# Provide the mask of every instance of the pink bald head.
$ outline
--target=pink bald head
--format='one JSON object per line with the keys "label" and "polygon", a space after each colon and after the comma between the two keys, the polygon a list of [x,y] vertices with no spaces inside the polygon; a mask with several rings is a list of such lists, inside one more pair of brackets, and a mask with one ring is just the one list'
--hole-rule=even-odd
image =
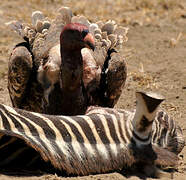
{"label": "pink bald head", "polygon": [[72,23],[65,25],[65,26],[62,31],[60,37],[60,43],[63,48],[67,50],[79,50],[85,47],[89,48],[93,50],[94,50],[94,44],[95,44],[93,36],[89,33],[88,27],[82,24],[78,23]]}

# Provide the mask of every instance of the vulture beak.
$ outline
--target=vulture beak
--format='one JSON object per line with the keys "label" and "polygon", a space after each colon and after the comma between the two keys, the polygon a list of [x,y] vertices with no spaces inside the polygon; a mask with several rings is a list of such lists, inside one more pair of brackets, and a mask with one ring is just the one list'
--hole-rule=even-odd
{"label": "vulture beak", "polygon": [[95,46],[95,42],[93,36],[89,33],[85,36],[84,40],[85,46],[86,47],[93,50],[94,52]]}

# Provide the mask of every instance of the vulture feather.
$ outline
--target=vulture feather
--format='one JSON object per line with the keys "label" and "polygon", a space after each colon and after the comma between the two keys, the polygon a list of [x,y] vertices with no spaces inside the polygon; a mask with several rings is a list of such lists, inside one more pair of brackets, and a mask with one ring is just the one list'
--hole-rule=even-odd
{"label": "vulture feather", "polygon": [[49,114],[60,114],[69,115],[84,114],[89,106],[94,105],[112,107],[116,104],[120,96],[126,80],[126,65],[124,59],[119,51],[122,45],[127,39],[126,35],[128,29],[118,25],[113,21],[91,23],[83,16],[74,16],[69,8],[63,7],[59,9],[55,19],[50,22],[41,12],[37,11],[32,14],[32,24],[21,23],[17,21],[7,23],[9,27],[18,33],[25,41],[16,45],[11,54],[9,59],[8,82],[8,87],[11,100],[14,107],[31,111]]}

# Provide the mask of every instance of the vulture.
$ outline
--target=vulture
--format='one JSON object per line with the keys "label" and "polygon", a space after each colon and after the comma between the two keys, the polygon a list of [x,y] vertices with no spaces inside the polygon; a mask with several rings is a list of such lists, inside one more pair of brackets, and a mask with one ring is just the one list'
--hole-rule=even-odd
{"label": "vulture", "polygon": [[13,107],[46,114],[57,115],[71,115],[84,114],[89,106],[114,107],[120,96],[126,80],[127,72],[125,58],[121,55],[120,51],[123,45],[127,40],[127,34],[128,28],[117,25],[115,21],[111,20],[106,22],[100,21],[92,23],[85,17],[80,15],[74,16],[70,8],[66,7],[61,7],[57,12],[56,18],[52,20],[44,16],[42,12],[38,11],[33,12],[31,17],[32,23],[30,24],[17,21],[12,21],[6,24],[21,36],[23,41],[17,44],[12,51],[9,59],[8,70],[8,89]]}

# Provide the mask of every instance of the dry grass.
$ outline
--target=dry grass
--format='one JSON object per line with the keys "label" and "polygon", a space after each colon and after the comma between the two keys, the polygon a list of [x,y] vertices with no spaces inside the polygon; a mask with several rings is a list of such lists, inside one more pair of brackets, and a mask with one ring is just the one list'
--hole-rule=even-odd
{"label": "dry grass", "polygon": [[160,83],[157,80],[151,73],[145,72],[145,70],[143,64],[144,63],[139,63],[139,65],[138,70],[134,71],[133,69],[133,71],[128,73],[128,78],[132,80],[132,81],[136,83],[136,87],[140,89],[150,90],[154,90],[159,88],[160,87]]}
{"label": "dry grass", "polygon": [[183,34],[182,33],[181,31],[176,38],[171,38],[170,43],[170,47],[175,47],[177,45],[181,38]]}
{"label": "dry grass", "polygon": [[131,77],[134,82],[137,82],[139,88],[143,88],[142,87],[146,89],[158,89],[159,85],[157,83],[155,78],[148,73],[142,72],[133,72],[129,73],[128,77]]}
{"label": "dry grass", "polygon": [[[44,14],[52,18],[54,16],[56,8],[62,6],[60,5],[68,6],[72,8],[75,14],[82,14],[87,16],[91,20],[95,21],[99,19],[108,19],[112,16],[118,23],[126,23],[131,24],[136,23],[133,21],[138,21],[142,23],[147,23],[151,21],[152,22],[158,17],[166,17],[168,12],[174,20],[174,16],[180,16],[184,11],[184,0],[177,1],[173,0],[126,0],[125,1],[121,0],[114,0],[116,1],[108,0],[101,0],[103,1],[97,0],[94,1],[90,0],[79,1],[73,0],[28,0],[25,4],[25,1],[20,0],[14,1],[16,0],[1,0],[0,5],[7,1],[5,9],[9,9],[14,8],[17,1],[20,1],[18,7],[12,11],[11,10],[4,12],[6,16],[17,19],[22,20],[29,22],[30,20],[30,12],[35,10],[39,10],[44,12]],[[133,11],[138,11],[138,15],[135,15],[135,20],[133,16]],[[99,3],[99,9],[98,5]]]}

